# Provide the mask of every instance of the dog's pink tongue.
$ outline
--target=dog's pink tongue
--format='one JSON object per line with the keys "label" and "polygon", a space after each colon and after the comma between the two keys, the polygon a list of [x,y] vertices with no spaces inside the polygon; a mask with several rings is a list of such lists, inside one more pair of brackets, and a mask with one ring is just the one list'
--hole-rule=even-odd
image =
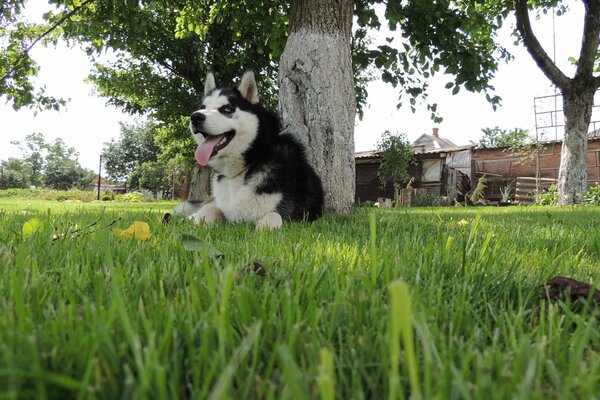
{"label": "dog's pink tongue", "polygon": [[223,135],[219,135],[217,136],[210,136],[200,145],[198,147],[195,153],[195,158],[201,166],[206,166],[214,148],[216,147]]}

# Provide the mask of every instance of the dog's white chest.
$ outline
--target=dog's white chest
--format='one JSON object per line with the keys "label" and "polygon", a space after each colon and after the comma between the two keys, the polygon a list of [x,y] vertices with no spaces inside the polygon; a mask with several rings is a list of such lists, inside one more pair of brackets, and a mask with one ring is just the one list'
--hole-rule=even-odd
{"label": "dog's white chest", "polygon": [[256,194],[256,186],[253,181],[245,182],[243,175],[233,178],[223,178],[219,181],[216,175],[212,181],[213,194],[216,206],[220,208],[225,216],[226,220],[234,222],[245,221],[255,222],[270,212],[275,212],[276,208],[282,197],[282,193],[262,194]]}

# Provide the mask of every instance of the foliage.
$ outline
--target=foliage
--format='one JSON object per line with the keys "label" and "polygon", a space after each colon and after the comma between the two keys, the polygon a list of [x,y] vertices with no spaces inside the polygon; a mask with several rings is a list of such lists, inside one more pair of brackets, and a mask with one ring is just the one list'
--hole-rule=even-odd
{"label": "foliage", "polygon": [[557,205],[558,200],[558,196],[557,189],[556,185],[551,185],[547,190],[547,191],[538,194],[536,198],[536,204],[539,205]]}
{"label": "foliage", "polygon": [[418,193],[418,192],[414,194],[412,201],[411,206],[418,207],[432,207],[440,205],[440,197],[434,194],[430,193]]}
{"label": "foliage", "polygon": [[[600,369],[600,337],[597,333],[599,309],[587,301],[545,301],[540,285],[556,274],[593,283],[599,281],[599,210],[593,207],[560,210],[532,207],[470,209],[462,208],[361,209],[345,217],[328,216],[315,222],[288,224],[283,230],[257,232],[251,224],[221,224],[206,231],[185,220],[173,218],[167,226],[161,222],[163,213],[171,209],[165,204],[82,203],[57,205],[47,202],[0,201],[0,277],[5,284],[0,285],[0,373],[0,394],[18,398],[72,398],[91,391],[96,398],[318,398],[326,381],[335,398],[390,398],[392,390],[409,399],[419,387],[423,398],[594,398],[600,385],[598,374],[581,372]],[[126,227],[137,221],[147,222],[153,236],[142,242],[115,237],[107,225],[120,218],[113,227]],[[392,326],[401,319],[405,328],[413,328],[414,358],[404,339],[400,357],[392,358],[398,331]],[[391,293],[401,280],[410,291],[410,314],[399,316],[396,298]],[[51,241],[52,235],[97,223],[97,231],[74,239]],[[32,218],[38,218],[43,229],[27,238],[21,238],[21,227]],[[193,235],[205,244],[203,252],[187,251],[182,243]],[[372,212],[376,223],[371,237],[367,221]],[[210,248],[219,249],[223,257],[208,256]],[[408,362],[419,372],[409,378]],[[332,356],[324,363],[323,348]]]}
{"label": "foliage", "polygon": [[25,142],[17,141],[10,142],[21,150],[22,156],[22,161],[26,164],[29,169],[29,178],[28,176],[29,185],[38,186],[42,186],[43,182],[43,174],[45,159],[46,143],[42,133],[32,133],[25,136]]}
{"label": "foliage", "polygon": [[169,187],[169,182],[167,174],[167,169],[163,163],[159,162],[145,162],[135,169],[133,177],[137,178],[137,186],[131,184],[131,187],[144,188],[156,193]]}
{"label": "foliage", "polygon": [[4,198],[22,200],[36,200],[75,201],[81,201],[88,202],[97,199],[97,193],[92,191],[86,191],[78,189],[71,189],[66,191],[50,189],[43,189],[39,188],[35,189],[20,189],[15,188],[11,189],[0,190],[0,198]]}
{"label": "foliage", "polygon": [[141,192],[130,192],[117,196],[117,200],[120,202],[141,202],[146,200],[144,196]]}
{"label": "foliage", "polygon": [[77,160],[78,154],[74,148],[68,146],[60,137],[51,143],[47,143],[41,133],[34,133],[26,136],[24,142],[17,141],[12,143],[20,148],[23,154],[21,159],[12,158],[1,162],[2,172],[0,176],[0,189],[13,188],[25,188],[31,186],[44,186],[62,190],[73,188],[85,189],[90,187],[95,173],[82,167]]}
{"label": "foliage", "polygon": [[510,199],[512,193],[515,188],[515,181],[511,180],[504,185],[500,187],[501,199],[502,202],[508,202]]}
{"label": "foliage", "polygon": [[46,145],[47,155],[45,160],[44,173],[44,185],[48,187],[60,190],[66,190],[74,187],[82,189],[90,188],[95,175],[94,171],[84,168],[80,165],[77,159],[78,155],[77,151],[72,147],[68,147],[61,138],[56,138],[54,142]]}
{"label": "foliage", "polygon": [[155,142],[155,137],[160,129],[159,123],[149,118],[148,120],[132,124],[120,123],[120,130],[118,139],[113,139],[109,142],[105,143],[102,152],[103,164],[107,175],[111,180],[118,181],[126,180],[136,167],[146,162],[156,161],[158,156],[159,149]]}
{"label": "foliage", "polygon": [[[225,85],[233,82],[243,69],[253,67],[261,78],[261,96],[272,108],[276,103],[276,90],[277,63],[286,42],[289,4],[281,0],[250,0],[238,5],[226,0],[201,0],[146,1],[142,5],[135,1],[117,2],[106,0],[69,1],[51,0],[57,10],[45,14],[54,40],[60,35],[67,40],[80,43],[94,60],[108,48],[118,53],[118,60],[107,63],[98,62],[90,78],[96,85],[100,94],[109,98],[109,102],[125,109],[131,113],[151,113],[159,120],[174,125],[173,118],[189,114],[202,91],[202,79],[207,70],[213,70]],[[501,19],[487,7],[471,7],[468,2],[388,2],[384,7],[381,0],[360,0],[355,2],[355,28],[352,47],[357,99],[359,111],[366,101],[365,83],[376,76],[398,88],[400,94],[409,97],[411,108],[415,109],[417,97],[426,99],[428,77],[442,71],[456,77],[445,86],[456,94],[462,86],[471,91],[485,91],[487,99],[495,106],[500,102],[489,82],[497,69],[499,59],[509,59],[509,54],[494,42],[494,32],[501,26]],[[386,39],[386,44],[374,44],[369,33],[381,27],[380,17],[382,12],[389,29],[399,32]],[[428,104],[429,109],[437,119],[437,104]],[[13,15],[19,16],[20,7],[14,10]]]}
{"label": "foliage", "polygon": [[389,131],[385,131],[382,135],[380,140],[377,145],[377,150],[380,157],[380,164],[378,174],[383,189],[390,180],[396,190],[400,189],[410,178],[408,171],[409,166],[414,165],[416,162],[413,149],[405,134],[393,134]]}
{"label": "foliage", "polygon": [[493,128],[486,128],[482,129],[483,135],[479,143],[479,148],[486,148],[507,147],[511,148],[522,147],[531,144],[534,140],[531,136],[528,131],[518,128],[514,128],[508,131],[497,126]]}
{"label": "foliage", "polygon": [[589,187],[585,196],[585,200],[587,204],[593,205],[596,206],[600,206],[600,186],[592,186],[594,187]]}
{"label": "foliage", "polygon": [[9,159],[0,161],[0,189],[15,188],[28,188],[31,184],[31,170],[28,164],[23,160],[16,158],[7,158]]}
{"label": "foliage", "polygon": [[487,187],[487,179],[484,173],[478,180],[475,188],[471,194],[470,199],[473,204],[485,204],[485,191]]}
{"label": "foliage", "polygon": [[25,107],[34,108],[38,110],[52,109],[57,110],[62,106],[66,104],[65,100],[46,95],[43,86],[37,89],[32,82],[32,78],[36,76],[39,70],[39,66],[31,57],[29,53],[35,44],[46,38],[55,28],[49,25],[29,23],[23,19],[22,14],[25,0],[4,0],[0,6],[0,55],[0,98],[4,98],[16,110]]}

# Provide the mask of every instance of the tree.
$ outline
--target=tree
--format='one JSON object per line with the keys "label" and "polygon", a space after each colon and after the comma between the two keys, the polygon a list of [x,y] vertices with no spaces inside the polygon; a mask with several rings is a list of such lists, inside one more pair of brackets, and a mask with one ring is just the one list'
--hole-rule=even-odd
{"label": "tree", "polygon": [[382,187],[385,187],[390,180],[397,192],[403,185],[407,183],[410,178],[408,172],[408,168],[416,163],[413,149],[405,134],[393,134],[389,131],[385,131],[377,145],[377,150],[380,156],[380,165],[378,173]]}
{"label": "tree", "polygon": [[31,133],[25,137],[25,142],[15,141],[11,142],[11,144],[16,145],[21,151],[23,155],[22,161],[28,166],[29,175],[28,178],[29,185],[38,186],[43,186],[44,155],[46,150],[46,143],[43,134],[39,133]]}
{"label": "tree", "polygon": [[46,145],[48,153],[45,160],[44,177],[44,184],[49,187],[59,190],[67,190],[73,188],[88,189],[91,187],[93,178],[95,175],[94,171],[82,167],[77,160],[78,154],[76,150],[72,147],[68,147],[61,138],[57,138],[54,142]]}
{"label": "tree", "polygon": [[120,123],[120,131],[118,140],[113,139],[105,144],[102,152],[102,156],[106,172],[109,178],[116,181],[123,180],[127,180],[128,177],[137,166],[147,162],[153,162],[157,160],[159,149],[154,140],[160,128],[156,121],[150,119],[143,122],[139,122],[135,124],[130,124]]}
{"label": "tree", "polygon": [[354,92],[351,51],[353,0],[296,0],[291,2],[289,36],[280,62],[279,81],[280,90],[279,107],[284,132],[290,133],[301,139],[305,146],[311,163],[319,173],[325,190],[325,209],[340,213],[351,212],[355,191],[353,130],[356,107]]}
{"label": "tree", "polygon": [[483,148],[506,147],[515,148],[525,146],[532,143],[533,140],[528,131],[518,128],[514,128],[509,131],[500,128],[497,126],[493,128],[482,128],[483,135],[479,143],[479,147]]}
{"label": "tree", "polygon": [[8,158],[8,160],[2,160],[0,163],[0,189],[19,188],[27,188],[31,185],[29,179],[31,175],[31,171],[29,165],[21,159],[15,158]]}
{"label": "tree", "polygon": [[586,192],[587,186],[586,158],[587,146],[587,137],[594,101],[594,95],[600,86],[600,76],[595,74],[598,70],[599,49],[600,41],[600,1],[583,1],[585,9],[582,43],[578,59],[576,60],[577,68],[572,79],[561,71],[548,55],[533,32],[529,16],[529,7],[545,9],[562,3],[558,1],[543,1],[529,2],[525,0],[514,0],[517,30],[524,45],[540,69],[546,76],[560,91],[562,95],[565,120],[565,131],[561,154],[561,158],[557,188],[559,205],[563,205],[580,202]]}

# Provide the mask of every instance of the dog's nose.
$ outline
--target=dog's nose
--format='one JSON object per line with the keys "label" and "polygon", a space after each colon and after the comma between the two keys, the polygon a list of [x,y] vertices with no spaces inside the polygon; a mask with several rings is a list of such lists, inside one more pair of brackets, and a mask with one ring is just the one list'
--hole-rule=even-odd
{"label": "dog's nose", "polygon": [[193,113],[192,113],[190,119],[191,117],[191,121],[194,126],[200,125],[204,120],[205,122],[206,116],[202,113],[197,111]]}

